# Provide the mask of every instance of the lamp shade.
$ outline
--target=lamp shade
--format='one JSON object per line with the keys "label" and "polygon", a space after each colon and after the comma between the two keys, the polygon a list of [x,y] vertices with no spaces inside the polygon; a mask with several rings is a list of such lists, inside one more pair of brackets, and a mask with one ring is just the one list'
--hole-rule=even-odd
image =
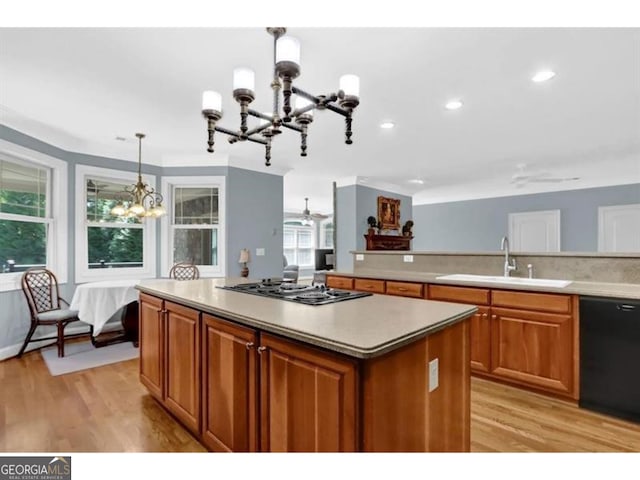
{"label": "lamp shade", "polygon": [[233,74],[233,90],[244,89],[254,91],[255,85],[255,73],[251,69],[242,67],[234,69]]}
{"label": "lamp shade", "polygon": [[249,249],[242,249],[240,252],[240,256],[238,262],[241,263],[246,263],[250,261]]}
{"label": "lamp shade", "polygon": [[221,96],[218,92],[212,91],[204,91],[202,99],[202,110],[211,110],[219,112],[223,111],[221,106],[222,102]]}
{"label": "lamp shade", "polygon": [[358,76],[351,74],[346,74],[341,76],[339,82],[339,89],[343,91],[346,96],[350,96],[359,97],[360,82]]}
{"label": "lamp shade", "polygon": [[276,54],[276,63],[283,62],[291,62],[300,65],[300,43],[296,38],[286,35],[277,39]]}

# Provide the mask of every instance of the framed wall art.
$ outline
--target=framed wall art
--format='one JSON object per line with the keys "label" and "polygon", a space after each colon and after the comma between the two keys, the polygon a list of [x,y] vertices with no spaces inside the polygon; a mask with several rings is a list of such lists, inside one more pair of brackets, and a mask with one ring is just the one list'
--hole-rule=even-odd
{"label": "framed wall art", "polygon": [[400,227],[400,200],[379,196],[377,200],[378,202],[378,221],[382,230],[398,230]]}

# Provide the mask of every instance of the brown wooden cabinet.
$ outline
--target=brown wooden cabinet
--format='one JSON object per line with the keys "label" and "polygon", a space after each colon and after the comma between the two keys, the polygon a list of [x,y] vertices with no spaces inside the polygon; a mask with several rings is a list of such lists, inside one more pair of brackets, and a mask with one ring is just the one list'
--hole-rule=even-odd
{"label": "brown wooden cabinet", "polygon": [[166,354],[165,358],[166,370],[165,405],[176,416],[194,433],[198,433],[200,428],[200,335],[199,312],[195,310],[171,302],[165,301],[166,319]]}
{"label": "brown wooden cabinet", "polygon": [[571,315],[567,315],[498,308],[492,308],[492,374],[518,382],[525,385],[538,387],[563,394],[573,394],[574,388],[573,359],[573,320]]}
{"label": "brown wooden cabinet", "polygon": [[374,293],[385,293],[385,281],[383,280],[368,279],[360,278],[354,278],[354,284],[353,289],[359,291],[369,292]]}
{"label": "brown wooden cabinet", "polygon": [[[460,451],[469,451],[469,322],[465,320],[389,353],[370,359],[357,359],[264,332],[141,293],[141,351],[140,380],[164,406],[211,451],[245,452]],[[430,393],[427,385],[429,361],[439,358],[439,387]]]}
{"label": "brown wooden cabinet", "polygon": [[340,276],[328,275],[326,277],[326,283],[327,287],[332,288],[347,290],[352,290],[354,282],[353,278]]}
{"label": "brown wooden cabinet", "polygon": [[478,310],[471,319],[470,337],[471,349],[471,369],[475,372],[490,372],[491,364],[491,329],[490,310],[489,306],[491,297],[489,289],[462,287],[443,285],[429,285],[428,290],[428,298],[433,300],[448,301],[458,303],[472,304],[477,306]]}
{"label": "brown wooden cabinet", "polygon": [[356,414],[357,384],[356,363],[340,356],[306,347],[268,334],[262,334],[260,350],[261,393],[260,397],[261,411],[261,450],[269,452],[352,452],[357,450]]}
{"label": "brown wooden cabinet", "polygon": [[413,236],[380,235],[374,234],[364,234],[366,242],[366,250],[410,250],[411,241]]}
{"label": "brown wooden cabinet", "polygon": [[229,452],[258,452],[257,400],[258,380],[256,350],[258,346],[258,335],[256,331],[203,313],[202,344],[202,440],[205,446],[212,451]]}
{"label": "brown wooden cabinet", "polygon": [[423,284],[419,283],[407,282],[390,281],[386,281],[386,293],[390,295],[404,296],[406,297],[423,298]]}
{"label": "brown wooden cabinet", "polygon": [[141,292],[139,301],[140,305],[139,313],[140,317],[139,325],[140,329],[140,379],[152,395],[158,399],[163,401],[164,381],[164,301]]}
{"label": "brown wooden cabinet", "polygon": [[140,327],[141,341],[140,380],[155,397],[190,430],[198,436],[200,428],[200,351],[199,312],[192,309],[147,295],[140,294]]}
{"label": "brown wooden cabinet", "polygon": [[559,294],[437,285],[430,285],[428,299],[476,304],[479,310],[471,320],[471,365],[473,373],[577,399],[578,395],[578,332],[576,296]]}

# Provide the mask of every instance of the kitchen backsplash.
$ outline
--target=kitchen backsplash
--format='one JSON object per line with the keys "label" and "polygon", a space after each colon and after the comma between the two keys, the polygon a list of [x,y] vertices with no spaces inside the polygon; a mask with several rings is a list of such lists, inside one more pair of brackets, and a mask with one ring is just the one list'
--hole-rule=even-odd
{"label": "kitchen backsplash", "polygon": [[[516,259],[517,270],[510,274],[515,277],[528,277],[527,264],[533,265],[534,278],[561,279],[565,280],[640,284],[640,256],[620,255],[614,254],[610,256],[604,255],[559,253],[555,254],[520,254],[516,253],[509,256]],[[451,253],[400,251],[394,252],[366,251],[364,252],[354,252],[354,273],[381,270],[452,274],[458,273],[490,275],[503,275],[504,253]],[[413,262],[404,262],[405,255],[413,256]],[[363,255],[363,260],[357,260],[357,256]]]}

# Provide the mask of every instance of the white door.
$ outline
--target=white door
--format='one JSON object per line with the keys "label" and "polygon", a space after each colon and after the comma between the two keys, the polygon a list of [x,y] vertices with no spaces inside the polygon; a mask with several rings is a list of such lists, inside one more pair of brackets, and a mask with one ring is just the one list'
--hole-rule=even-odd
{"label": "white door", "polygon": [[560,210],[552,210],[550,211],[540,211],[534,212],[512,213],[508,215],[509,227],[509,238],[512,251],[527,252],[560,252]]}
{"label": "white door", "polygon": [[598,207],[598,252],[640,252],[640,204],[603,207]]}

